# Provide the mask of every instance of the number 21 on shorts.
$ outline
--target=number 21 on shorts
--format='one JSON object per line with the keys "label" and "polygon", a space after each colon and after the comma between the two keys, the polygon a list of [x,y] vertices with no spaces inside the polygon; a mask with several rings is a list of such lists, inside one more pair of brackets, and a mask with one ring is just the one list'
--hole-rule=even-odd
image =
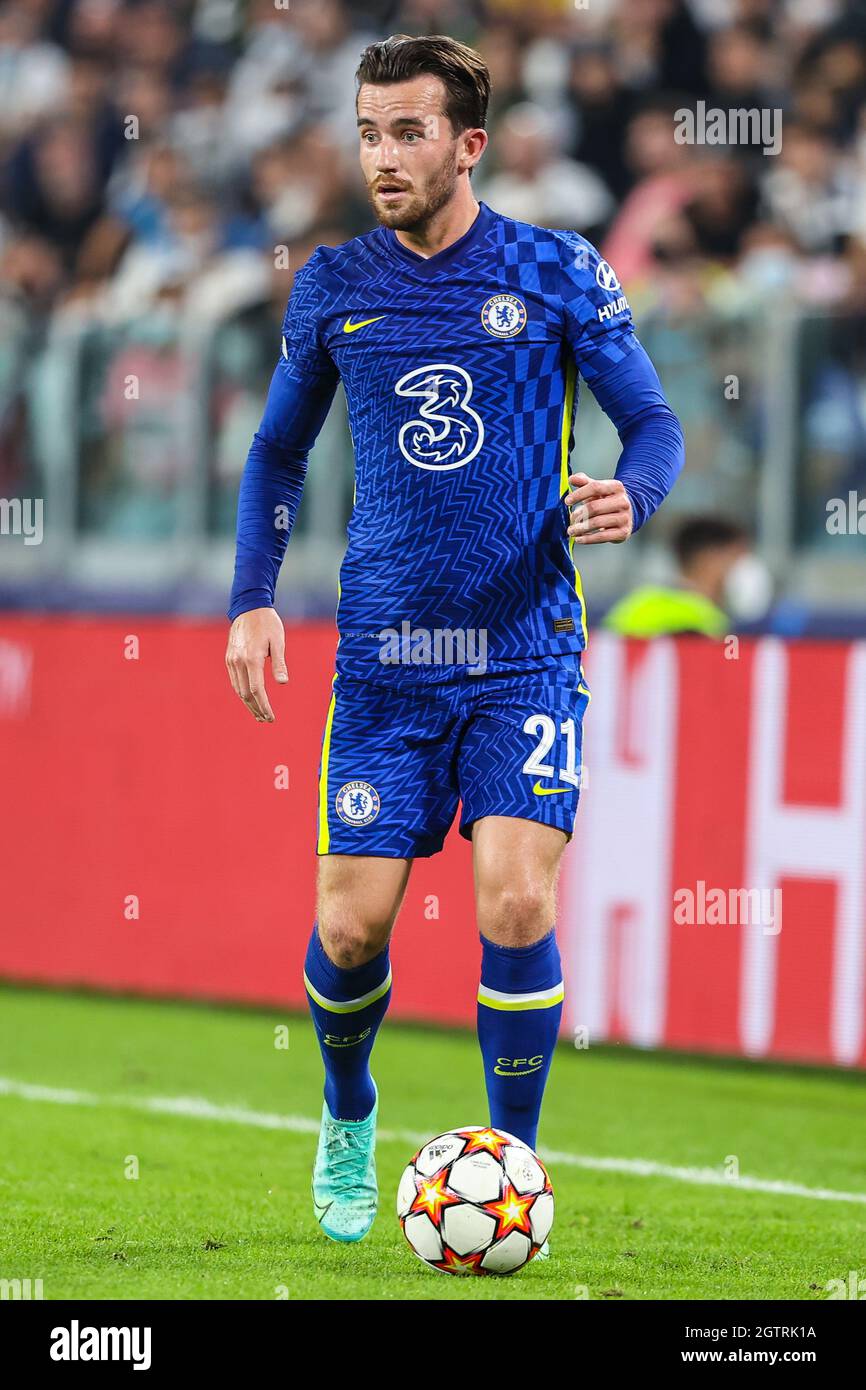
{"label": "number 21 on shorts", "polygon": [[[575,720],[571,717],[561,722],[558,732],[565,738],[560,741],[559,752],[564,754],[564,763],[557,768],[546,760],[557,739],[557,724],[550,716],[543,714],[529,715],[523,725],[523,732],[537,739],[536,745],[525,761],[522,772],[537,779],[533,788],[536,795],[546,795],[581,787],[582,766],[577,765],[577,741]],[[544,786],[543,779],[554,779],[563,785]]]}

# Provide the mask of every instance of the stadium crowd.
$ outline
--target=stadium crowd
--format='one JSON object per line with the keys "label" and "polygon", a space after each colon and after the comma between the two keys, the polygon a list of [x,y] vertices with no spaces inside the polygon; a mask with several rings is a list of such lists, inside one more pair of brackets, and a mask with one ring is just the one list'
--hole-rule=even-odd
{"label": "stadium crowd", "polygon": [[[335,243],[369,228],[372,219],[357,165],[351,95],[359,51],[370,39],[392,32],[447,32],[480,48],[492,71],[491,143],[476,181],[477,195],[505,214],[578,230],[600,245],[624,282],[638,317],[685,324],[706,310],[735,314],[791,298],[821,308],[866,309],[866,4],[861,0],[456,0],[188,0],[5,0],[0,10],[0,484],[13,487],[21,424],[16,409],[21,378],[39,345],[65,324],[127,325],[140,348],[156,352],[184,323],[209,329],[250,316],[279,321],[294,272],[317,242]],[[782,138],[774,153],[755,143],[679,141],[676,112],[751,108],[782,115]],[[866,438],[866,410],[853,399],[843,405],[848,431]],[[850,392],[862,376],[843,343],[843,389]]]}

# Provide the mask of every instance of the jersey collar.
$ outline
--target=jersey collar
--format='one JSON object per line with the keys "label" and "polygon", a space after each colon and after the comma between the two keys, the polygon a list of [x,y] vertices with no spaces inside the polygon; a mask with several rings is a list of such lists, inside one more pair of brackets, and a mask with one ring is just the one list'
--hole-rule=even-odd
{"label": "jersey collar", "polygon": [[480,201],[478,214],[470,227],[460,238],[431,257],[423,257],[407,247],[398,239],[392,228],[380,228],[384,238],[384,243],[390,253],[410,264],[416,273],[432,276],[437,274],[444,268],[449,268],[477,243],[482,239],[494,220],[495,215],[485,203]]}

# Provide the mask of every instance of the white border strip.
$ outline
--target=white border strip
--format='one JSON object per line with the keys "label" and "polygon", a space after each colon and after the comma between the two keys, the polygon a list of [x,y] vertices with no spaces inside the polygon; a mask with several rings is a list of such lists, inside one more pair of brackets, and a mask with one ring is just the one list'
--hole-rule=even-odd
{"label": "white border strip", "polygon": [[[247,1127],[310,1135],[319,1134],[320,1122],[305,1117],[250,1110],[243,1107],[217,1104],[200,1097],[157,1097],[103,1096],[89,1092],[24,1083],[0,1076],[0,1095],[40,1103],[101,1108],[114,1108],[241,1125]],[[866,1193],[814,1188],[792,1182],[741,1176],[734,1180],[718,1169],[673,1166],[648,1160],[598,1157],[541,1149],[541,1157],[552,1164],[637,1177],[655,1177],[685,1183],[815,1200],[866,1204]],[[380,1142],[396,1142],[417,1148],[430,1137],[405,1130],[384,1130],[376,1132]]]}

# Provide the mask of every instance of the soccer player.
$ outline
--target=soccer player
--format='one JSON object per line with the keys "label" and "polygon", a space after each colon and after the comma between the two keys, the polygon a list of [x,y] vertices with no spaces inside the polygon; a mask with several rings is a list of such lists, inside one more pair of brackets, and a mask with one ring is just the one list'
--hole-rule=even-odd
{"label": "soccer player", "polygon": [[[313,1178],[314,1211],[328,1237],[355,1242],[368,1232],[377,1207],[374,1149],[378,1096],[368,1063],[391,993],[389,939],[415,858],[437,854],[461,803],[460,834],[471,840],[481,958],[477,1027],[492,1123],[534,1147],[542,1097],[560,1024],[563,984],[555,934],[555,886],[560,857],[573,829],[580,784],[582,719],[589,697],[581,663],[587,624],[574,547],[624,541],[660,506],[683,463],[683,435],[633,329],[629,307],[612,267],[579,235],[510,220],[474,199],[470,177],[485,148],[489,74],[479,54],[450,38],[396,36],[369,46],[361,56],[356,100],[361,166],[379,226],[337,248],[319,247],[295,278],[283,326],[281,353],[241,483],[227,663],[233,687],[258,722],[274,719],[263,676],[268,656],[275,681],[286,682],[283,626],[273,606],[278,571],[303,485],[307,457],[341,380],[347,397],[356,464],[356,493],[341,576],[336,673],[324,730],[319,783],[318,904],[305,965],[306,991],[325,1066],[324,1109]],[[615,424],[623,447],[614,480],[568,473],[579,372]]]}

